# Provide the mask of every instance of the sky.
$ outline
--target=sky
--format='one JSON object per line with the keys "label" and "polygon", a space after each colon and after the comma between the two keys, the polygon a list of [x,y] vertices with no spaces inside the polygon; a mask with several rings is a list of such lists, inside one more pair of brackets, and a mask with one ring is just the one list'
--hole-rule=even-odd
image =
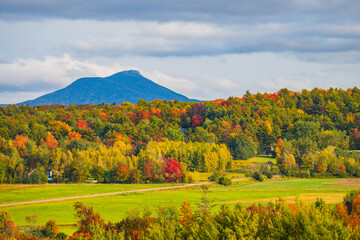
{"label": "sky", "polygon": [[360,0],[354,0],[205,0],[136,0],[106,0],[102,1],[86,0],[0,0],[0,103],[7,104],[33,99],[42,95],[63,88],[80,77],[105,77],[124,70],[139,70],[141,74],[155,82],[193,99],[208,100],[233,96],[242,96],[248,90],[253,93],[275,92],[282,88],[297,91],[304,89],[322,88],[326,89],[330,87],[345,89],[360,85]]}

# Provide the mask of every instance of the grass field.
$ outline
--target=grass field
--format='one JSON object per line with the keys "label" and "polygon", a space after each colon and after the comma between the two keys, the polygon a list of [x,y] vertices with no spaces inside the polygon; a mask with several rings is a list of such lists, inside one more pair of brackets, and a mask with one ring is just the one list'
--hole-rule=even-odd
{"label": "grass field", "polygon": [[123,191],[140,189],[159,188],[157,187],[173,186],[177,184],[45,184],[47,185],[41,184],[43,185],[0,185],[0,204],[29,201],[49,199],[55,198],[76,196],[83,195],[89,195],[93,194]]}
{"label": "grass field", "polygon": [[235,165],[234,167],[235,169],[237,165],[241,165],[253,163],[257,163],[261,164],[266,163],[269,161],[272,161],[274,165],[275,163],[276,165],[276,159],[270,156],[261,155],[245,160],[234,160]]}
{"label": "grass field", "polygon": [[[323,198],[327,203],[337,203],[341,202],[344,195],[350,191],[360,189],[360,181],[355,184],[349,184],[346,182],[339,182],[339,179],[290,179],[292,180],[271,181],[259,183],[248,180],[238,182],[228,187],[218,186],[214,185],[210,188],[209,199],[214,199],[217,206],[214,211],[222,204],[227,204],[232,205],[239,203],[245,205],[249,205],[253,203],[264,203],[275,200],[279,197],[283,197],[290,202],[300,199],[315,201],[319,197]],[[135,207],[141,210],[147,205],[155,215],[155,209],[160,205],[164,206],[173,204],[179,208],[182,202],[187,200],[192,204],[192,208],[196,210],[196,203],[201,202],[202,192],[197,186],[189,189],[147,192],[121,195],[106,196],[82,199],[80,200],[85,204],[93,206],[95,211],[100,213],[105,220],[114,222],[119,221],[133,208]],[[34,204],[32,205],[23,205],[0,208],[0,210],[7,209],[12,215],[14,220],[17,225],[26,225],[25,216],[38,215],[38,224],[43,224],[49,219],[54,218],[60,224],[71,224],[76,222],[74,215],[73,205],[77,200],[68,200],[66,201]],[[39,188],[45,191],[57,191],[56,196],[60,197],[64,196],[62,192],[67,195],[75,189],[86,188],[87,185],[48,185]],[[152,187],[153,185],[100,185],[94,185],[93,191],[101,192],[101,189],[108,192],[112,189],[116,191],[123,189],[146,187]],[[17,189],[18,194],[22,195],[22,201],[28,201],[26,192],[34,188],[27,188]],[[12,196],[8,189],[0,192],[2,200]],[[60,229],[69,233],[75,228],[65,227]],[[12,188],[8,186],[2,186],[1,189]],[[83,192],[89,193],[90,190],[83,190]],[[12,202],[18,200],[13,198]]]}

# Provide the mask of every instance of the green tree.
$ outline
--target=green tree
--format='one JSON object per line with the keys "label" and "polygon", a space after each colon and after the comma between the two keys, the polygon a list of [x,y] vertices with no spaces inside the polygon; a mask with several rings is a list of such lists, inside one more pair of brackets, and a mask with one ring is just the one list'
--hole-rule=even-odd
{"label": "green tree", "polygon": [[256,154],[256,147],[255,143],[251,140],[252,139],[244,134],[240,134],[231,138],[228,145],[230,152],[234,159],[238,159],[245,160],[254,157]]}

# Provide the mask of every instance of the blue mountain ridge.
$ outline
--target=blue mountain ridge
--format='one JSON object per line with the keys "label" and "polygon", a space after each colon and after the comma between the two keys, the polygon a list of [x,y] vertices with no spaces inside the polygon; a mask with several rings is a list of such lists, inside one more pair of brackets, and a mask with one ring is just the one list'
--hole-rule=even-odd
{"label": "blue mountain ridge", "polygon": [[75,81],[65,88],[59,90],[42,96],[33,100],[26,101],[18,104],[28,104],[31,106],[57,104],[65,105],[78,104],[90,104],[113,103],[120,104],[123,102],[130,102],[134,104],[140,99],[151,101],[158,99],[165,100],[177,100],[181,102],[190,101],[197,101],[186,97],[160,85],[144,77],[137,70],[130,70],[121,72],[103,78],[99,77],[91,77],[81,78]]}

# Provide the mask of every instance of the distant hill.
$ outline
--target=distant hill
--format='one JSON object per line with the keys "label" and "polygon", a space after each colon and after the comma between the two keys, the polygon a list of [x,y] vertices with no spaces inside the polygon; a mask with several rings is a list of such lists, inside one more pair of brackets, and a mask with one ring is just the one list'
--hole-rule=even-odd
{"label": "distant hill", "polygon": [[62,89],[42,96],[33,100],[26,101],[18,104],[30,104],[30,106],[57,104],[67,105],[74,104],[90,104],[113,103],[120,104],[123,102],[130,102],[134,104],[140,99],[151,101],[158,99],[165,100],[174,100],[176,99],[181,102],[188,101],[194,101],[169,89],[157,84],[141,75],[138,71],[132,70],[117,73],[113,75],[103,78],[98,77],[80,78],[68,86]]}

